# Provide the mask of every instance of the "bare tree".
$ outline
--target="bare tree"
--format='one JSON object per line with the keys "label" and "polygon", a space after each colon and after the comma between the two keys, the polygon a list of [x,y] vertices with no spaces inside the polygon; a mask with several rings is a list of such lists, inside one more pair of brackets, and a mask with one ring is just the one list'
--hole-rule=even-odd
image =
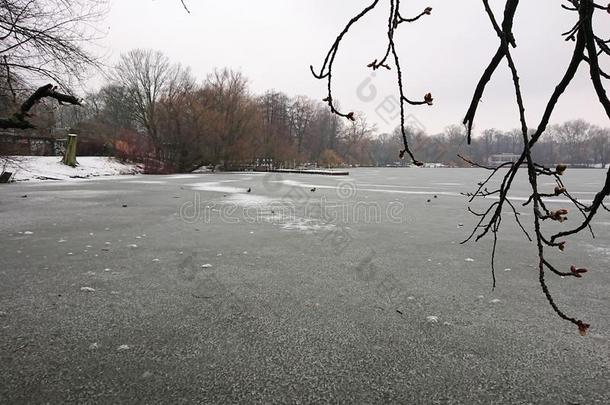
{"label": "bare tree", "polygon": [[289,115],[290,99],[286,94],[276,91],[267,91],[258,101],[262,127],[260,143],[258,150],[262,157],[276,160],[287,157],[285,151],[292,147],[292,141],[290,137],[290,113]]}
{"label": "bare tree", "polygon": [[553,132],[559,143],[561,149],[560,153],[563,158],[563,162],[567,163],[578,164],[586,163],[588,152],[588,142],[590,139],[590,131],[592,127],[590,124],[583,120],[573,120],[564,123],[553,128]]}
{"label": "bare tree", "polygon": [[289,108],[289,119],[291,132],[296,142],[297,148],[297,155],[301,155],[303,152],[303,145],[305,137],[310,128],[315,112],[315,107],[313,101],[304,96],[297,96],[292,102]]}
{"label": "bare tree", "polygon": [[[467,163],[489,170],[490,174],[470,196],[470,201],[491,196],[499,198],[481,213],[472,211],[479,218],[479,222],[467,241],[473,239],[480,240],[490,234],[494,240],[491,256],[491,267],[495,286],[495,257],[499,233],[505,209],[511,211],[528,240],[535,242],[538,259],[539,281],[542,291],[556,314],[577,326],[582,335],[586,334],[590,325],[579,319],[568,315],[558,306],[549,290],[546,279],[548,273],[563,277],[581,278],[588,270],[574,264],[564,271],[558,269],[547,255],[549,251],[566,249],[567,243],[566,238],[591,228],[591,221],[601,209],[609,210],[604,204],[604,199],[610,195],[610,169],[607,174],[605,182],[591,203],[584,203],[571,196],[561,179],[567,168],[564,164],[553,168],[545,167],[534,160],[532,151],[540,139],[546,132],[557,103],[572,81],[581,65],[587,65],[595,93],[606,114],[610,119],[610,102],[604,84],[604,79],[610,79],[610,75],[600,67],[600,56],[610,56],[609,41],[597,35],[593,22],[595,13],[610,13],[610,5],[601,5],[592,0],[566,0],[562,7],[575,16],[574,25],[564,35],[567,40],[573,43],[573,55],[560,82],[555,89],[535,130],[529,131],[518,68],[512,56],[511,49],[517,46],[516,36],[513,28],[515,15],[519,5],[519,0],[506,0],[502,22],[498,20],[487,0],[482,0],[482,4],[499,39],[498,48],[481,77],[463,122],[466,128],[466,137],[469,143],[479,104],[490,81],[503,61],[507,63],[515,93],[520,126],[520,132],[523,143],[519,158],[514,162],[508,162],[498,167],[489,167],[464,158]],[[387,3],[389,11],[387,36],[388,44],[384,55],[374,60],[368,67],[374,69],[396,69],[397,89],[401,102],[401,117],[400,128],[404,143],[400,156],[408,155],[414,164],[422,164],[414,155],[408,142],[405,124],[406,105],[432,104],[433,98],[427,93],[421,101],[413,101],[406,95],[400,60],[394,36],[403,23],[414,22],[431,13],[432,9],[428,8],[414,18],[405,18],[401,13],[401,0],[375,0],[350,21],[336,38],[319,71],[311,70],[315,77],[326,82],[328,91],[325,100],[337,115],[353,120],[355,114],[340,112],[334,102],[332,82],[334,64],[340,44],[350,29],[366,15]],[[522,165],[526,166],[531,196],[524,206],[530,206],[533,212],[534,237],[530,235],[522,224],[514,202],[509,197],[514,180]],[[572,202],[573,208],[583,219],[575,228],[548,235],[543,226],[546,221],[564,223],[568,212],[567,208],[551,210],[545,202],[544,197],[563,195]],[[542,190],[539,185],[539,177],[550,177],[557,185],[554,190]],[[487,186],[499,173],[503,173],[499,187],[489,190]]]}
{"label": "bare tree", "polygon": [[168,93],[171,80],[178,74],[179,67],[170,63],[169,58],[159,51],[136,49],[122,55],[119,62],[115,68],[114,83],[124,90],[126,106],[131,115],[133,121],[139,125],[140,129],[144,130],[157,147],[159,153],[160,139],[158,128],[157,112],[159,100]]}
{"label": "bare tree", "polygon": [[209,111],[212,130],[215,134],[215,156],[219,157],[227,168],[231,162],[254,158],[254,139],[260,131],[261,123],[258,104],[249,91],[247,78],[241,73],[227,69],[217,70],[208,76],[201,93],[203,106]]}
{"label": "bare tree", "polygon": [[87,96],[87,102],[91,108],[95,109],[96,116],[103,124],[118,128],[127,128],[134,129],[134,124],[128,102],[128,94],[126,89],[119,85],[111,83],[103,87],[96,94]]}
{"label": "bare tree", "polygon": [[[50,84],[40,87],[23,102],[10,117],[0,119],[0,128],[14,128],[23,129],[32,128],[33,124],[28,119],[31,108],[43,98],[52,98],[62,103],[79,105],[81,101],[68,94],[71,83],[82,78],[89,68],[96,65],[98,61],[84,49],[83,45],[98,35],[91,23],[100,19],[106,11],[106,1],[100,0],[2,0],[0,10],[0,94],[10,95],[12,104],[30,90],[31,83],[49,79],[59,87]],[[63,93],[57,90],[62,89]]]}
{"label": "bare tree", "polygon": [[360,113],[354,115],[354,120],[347,124],[340,135],[344,144],[345,150],[344,154],[349,164],[352,164],[363,162],[368,163],[371,159],[366,150],[367,143],[370,141],[376,129],[375,125],[370,125],[364,115]]}
{"label": "bare tree", "polygon": [[158,133],[163,151],[163,158],[176,166],[177,172],[190,171],[202,165],[205,160],[205,149],[202,144],[206,141],[206,126],[201,121],[205,114],[200,107],[196,95],[197,85],[189,69],[177,67],[168,81],[166,93],[160,101],[158,111]]}
{"label": "bare tree", "polygon": [[594,127],[591,132],[592,133],[591,144],[593,152],[593,155],[595,162],[601,164],[602,168],[605,168],[608,163],[610,163],[610,129],[606,128],[600,128]]}
{"label": "bare tree", "polygon": [[309,155],[309,161],[316,161],[320,159],[325,150],[337,150],[340,134],[343,129],[341,119],[331,112],[321,103],[315,103],[315,111],[310,128],[309,134],[306,141],[305,148]]}

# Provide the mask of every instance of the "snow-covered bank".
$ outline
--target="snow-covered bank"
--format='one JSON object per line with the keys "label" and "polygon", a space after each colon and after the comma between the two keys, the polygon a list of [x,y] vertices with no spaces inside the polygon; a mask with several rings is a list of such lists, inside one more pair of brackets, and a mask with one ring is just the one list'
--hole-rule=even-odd
{"label": "snow-covered bank", "polygon": [[74,168],[65,165],[61,163],[61,157],[53,156],[21,156],[17,157],[10,157],[7,161],[6,166],[4,161],[0,158],[0,169],[13,173],[12,181],[27,181],[60,180],[78,179],[104,176],[127,175],[137,174],[141,172],[141,168],[138,165],[122,163],[113,158],[105,157],[77,157],[78,166]]}

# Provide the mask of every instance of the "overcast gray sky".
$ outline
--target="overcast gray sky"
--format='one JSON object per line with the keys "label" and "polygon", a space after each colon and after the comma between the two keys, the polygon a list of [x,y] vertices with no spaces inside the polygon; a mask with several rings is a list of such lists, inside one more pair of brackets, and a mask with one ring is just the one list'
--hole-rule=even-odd
{"label": "overcast gray sky", "polygon": [[[190,67],[200,81],[216,67],[228,67],[240,70],[249,77],[253,93],[262,93],[269,89],[280,90],[290,95],[305,95],[317,99],[325,98],[325,82],[314,80],[309,71],[309,65],[319,66],[336,36],[350,18],[369,4],[372,0],[235,0],[229,1],[187,0],[192,14],[187,14],[177,0],[114,0],[105,25],[107,34],[95,51],[108,54],[108,64],[116,60],[120,54],[134,48],[150,48],[162,51],[174,61]],[[435,99],[434,107],[409,107],[409,112],[431,133],[440,132],[445,126],[461,122],[479,77],[498,44],[480,0],[404,0],[402,15],[415,15],[428,5],[434,8],[433,14],[414,24],[403,24],[396,35],[397,48],[402,58],[407,92],[412,99],[421,99],[425,93],[432,92]],[[518,13],[515,31],[519,46],[514,56],[520,68],[530,126],[536,126],[548,98],[563,74],[569,60],[573,44],[564,42],[560,34],[573,26],[574,14],[561,10],[559,0],[532,0],[523,2]],[[382,102],[396,94],[395,71],[380,71],[374,79],[366,65],[383,54],[386,45],[385,32],[389,1],[382,1],[384,7],[371,14],[350,32],[340,50],[335,71],[336,95],[345,110],[361,111],[384,132],[399,124],[392,112],[383,112]],[[519,126],[509,69],[502,67],[488,89],[477,117],[477,128],[511,129]],[[607,127],[608,120],[596,99],[585,68],[581,68],[578,77],[558,106],[552,121],[557,122],[579,118]],[[500,17],[504,0],[492,0]],[[609,28],[604,34],[610,36],[610,23],[598,21],[598,25]],[[93,79],[91,85],[98,85],[102,81]],[[610,19],[604,12],[598,18]],[[392,111],[391,98],[386,107]]]}

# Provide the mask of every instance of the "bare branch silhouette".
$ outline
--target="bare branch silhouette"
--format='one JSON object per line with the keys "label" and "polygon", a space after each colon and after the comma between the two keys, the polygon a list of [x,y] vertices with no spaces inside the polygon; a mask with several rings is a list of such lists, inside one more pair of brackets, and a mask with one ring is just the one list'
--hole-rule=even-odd
{"label": "bare branch silhouette", "polygon": [[[581,333],[585,336],[590,326],[582,320],[566,315],[555,302],[546,282],[546,273],[550,272],[563,277],[581,278],[588,270],[574,265],[569,266],[569,271],[559,271],[546,256],[550,249],[566,250],[566,238],[588,229],[595,238],[591,224],[594,217],[601,209],[608,210],[603,200],[610,195],[610,169],[607,174],[605,183],[590,204],[580,201],[570,194],[561,178],[569,167],[561,164],[553,168],[537,164],[532,155],[532,150],[547,130],[556,105],[573,80],[583,61],[588,65],[592,84],[600,104],[610,119],[610,103],[602,80],[610,77],[600,66],[600,57],[610,55],[609,41],[596,35],[593,23],[594,12],[610,13],[610,5],[605,6],[597,4],[592,0],[568,0],[561,8],[576,15],[577,19],[572,28],[563,34],[566,40],[574,43],[573,53],[564,75],[551,96],[535,131],[530,132],[525,112],[525,104],[519,76],[519,70],[510,51],[518,46],[513,30],[515,14],[519,6],[519,0],[506,0],[502,23],[498,21],[487,0],[482,0],[488,18],[499,39],[499,46],[480,78],[463,122],[466,128],[466,137],[470,144],[478,107],[489,83],[504,60],[508,65],[516,98],[523,148],[518,159],[494,167],[475,162],[470,159],[460,156],[462,160],[472,166],[488,170],[490,174],[478,186],[476,192],[463,194],[471,201],[494,196],[495,201],[483,212],[476,212],[469,207],[469,212],[480,219],[471,234],[463,243],[473,240],[478,241],[491,234],[493,238],[491,257],[491,267],[495,289],[495,260],[504,209],[508,206],[516,222],[528,240],[536,243],[540,287],[549,303],[558,316],[576,325]],[[407,142],[404,125],[405,105],[431,105],[433,100],[431,94],[427,94],[422,101],[411,101],[405,94],[399,54],[394,39],[395,31],[402,22],[413,22],[431,13],[430,7],[414,18],[406,19],[400,15],[400,0],[389,0],[390,12],[388,27],[389,44],[383,58],[374,60],[368,67],[374,68],[397,69],[397,86],[401,101],[401,127],[405,147],[400,153],[402,158],[406,153],[417,166],[422,164],[413,154]],[[326,99],[333,113],[349,119],[353,119],[353,113],[342,113],[335,108],[332,89],[333,66],[340,43],[351,27],[384,2],[377,0],[351,20],[334,42],[319,71],[311,70],[316,78],[327,81],[328,95]],[[516,175],[521,169],[526,170],[531,193],[529,198],[523,206],[532,208],[534,236],[530,235],[522,221],[510,194]],[[568,208],[550,209],[545,202],[545,198],[563,196],[584,219],[573,229],[547,236],[543,226],[546,221],[564,223],[569,213]],[[552,192],[541,190],[539,181],[540,177],[550,177],[558,184]],[[500,176],[501,182],[497,188],[489,190],[489,183]]]}

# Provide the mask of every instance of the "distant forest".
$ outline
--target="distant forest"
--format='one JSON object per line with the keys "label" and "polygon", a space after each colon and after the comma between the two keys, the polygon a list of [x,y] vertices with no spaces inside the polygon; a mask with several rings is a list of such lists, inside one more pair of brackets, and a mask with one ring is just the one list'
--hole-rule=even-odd
{"label": "distant forest", "polygon": [[[399,131],[390,134],[380,133],[363,114],[356,114],[353,121],[344,120],[331,113],[326,103],[303,96],[292,97],[280,91],[271,90],[259,96],[250,91],[247,78],[239,72],[227,69],[213,71],[202,83],[198,82],[189,69],[173,63],[163,54],[148,50],[134,50],[121,57],[119,62],[107,76],[107,82],[98,92],[87,94],[84,107],[58,107],[54,102],[42,102],[36,109],[35,121],[39,134],[63,134],[71,132],[79,135],[79,155],[114,155],[120,158],[147,162],[158,170],[186,172],[204,165],[220,166],[228,169],[267,164],[288,167],[305,164],[333,167],[357,165],[366,166],[402,165],[398,155],[403,146]],[[484,164],[495,154],[521,154],[523,138],[520,130],[505,131],[486,129],[467,146],[465,128],[454,124],[438,134],[427,134],[420,128],[408,127],[408,137],[413,150],[421,161],[452,166],[467,166],[457,153]],[[535,159],[543,164],[565,163],[578,166],[607,165],[610,161],[610,129],[597,127],[582,120],[574,120],[550,127],[533,150]],[[4,109],[10,110],[15,108],[4,102]]]}

